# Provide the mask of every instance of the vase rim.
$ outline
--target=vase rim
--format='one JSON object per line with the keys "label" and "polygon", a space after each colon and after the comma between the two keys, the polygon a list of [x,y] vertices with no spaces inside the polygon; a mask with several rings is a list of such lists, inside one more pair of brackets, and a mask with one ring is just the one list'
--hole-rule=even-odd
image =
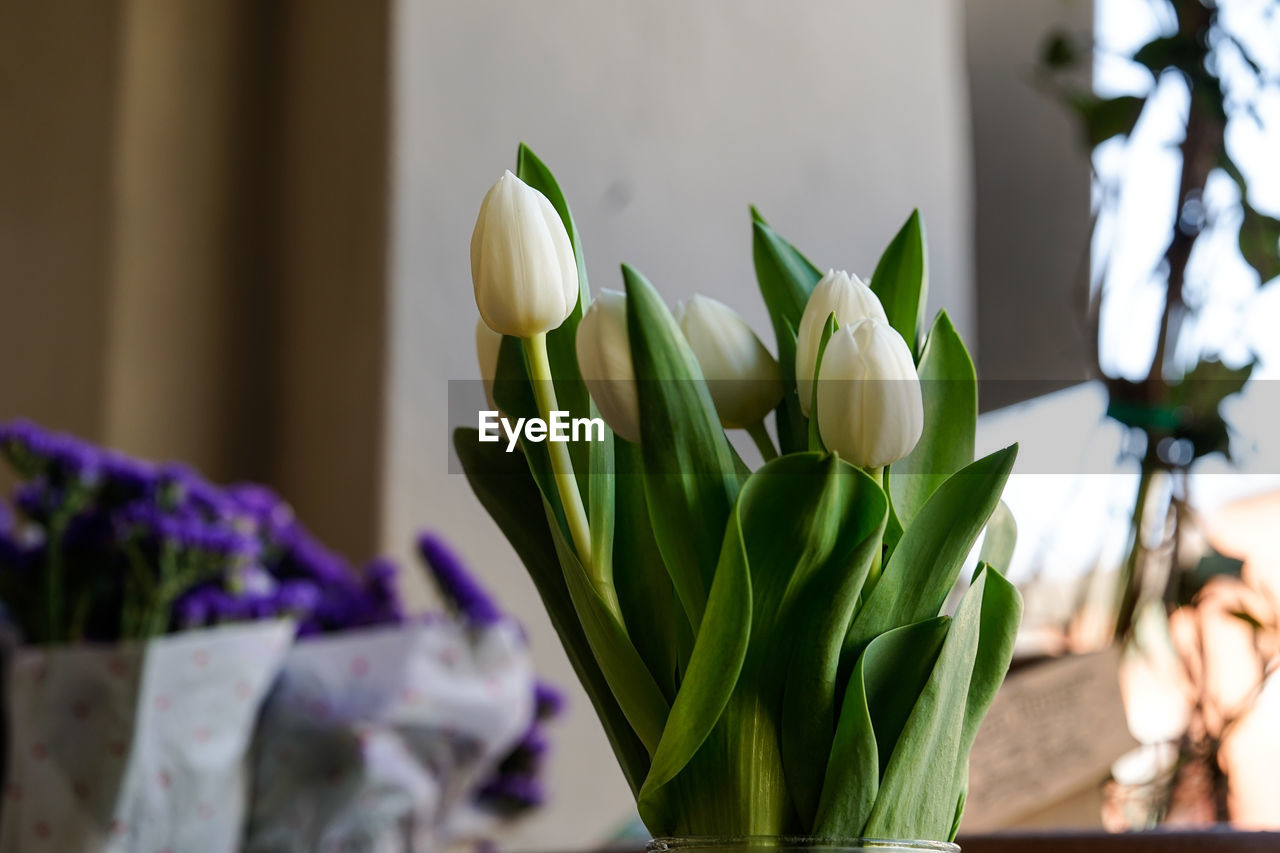
{"label": "vase rim", "polygon": [[770,848],[833,848],[932,851],[939,853],[958,853],[962,849],[955,843],[923,840],[828,836],[786,835],[695,836],[654,837],[646,846],[647,853],[739,847]]}

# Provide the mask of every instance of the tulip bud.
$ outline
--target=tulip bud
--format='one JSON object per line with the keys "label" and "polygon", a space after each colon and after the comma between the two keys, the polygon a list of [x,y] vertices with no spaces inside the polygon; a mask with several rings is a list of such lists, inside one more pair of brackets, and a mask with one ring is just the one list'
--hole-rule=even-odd
{"label": "tulip bud", "polygon": [[627,323],[626,295],[620,291],[601,290],[579,323],[576,335],[576,351],[580,372],[601,415],[617,435],[631,442],[640,440],[639,405]]}
{"label": "tulip bud", "polygon": [[545,196],[508,171],[488,191],[480,207],[471,243],[471,265],[476,302],[484,322],[495,332],[525,338],[560,327],[577,304],[579,287],[576,261],[568,234],[557,212]]}
{"label": "tulip bud", "polygon": [[498,408],[495,402],[493,391],[503,336],[489,328],[482,318],[477,320],[476,329],[476,342],[477,358],[484,387],[485,395],[489,408],[494,410]]}
{"label": "tulip bud", "polygon": [[799,399],[802,411],[808,416],[812,395],[812,383],[821,339],[829,317],[834,312],[838,326],[855,323],[869,317],[887,323],[887,317],[877,296],[858,276],[842,271],[831,270],[818,282],[807,301],[797,332],[796,357],[796,376]]}
{"label": "tulip bud", "polygon": [[714,299],[698,295],[678,304],[673,314],[699,364],[722,424],[726,428],[747,428],[762,421],[780,402],[783,391],[777,363],[753,331],[732,308]]}
{"label": "tulip bud", "polygon": [[919,441],[923,426],[923,408],[920,384],[909,347],[899,333],[886,322],[869,317],[854,324],[844,324],[829,340],[822,359],[817,396],[819,433],[826,446],[848,461],[867,468],[880,468],[908,455]]}

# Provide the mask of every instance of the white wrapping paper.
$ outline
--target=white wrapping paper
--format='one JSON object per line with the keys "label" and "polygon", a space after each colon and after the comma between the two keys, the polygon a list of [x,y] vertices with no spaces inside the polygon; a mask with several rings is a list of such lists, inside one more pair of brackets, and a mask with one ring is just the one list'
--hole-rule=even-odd
{"label": "white wrapping paper", "polygon": [[525,642],[516,626],[506,621],[481,629],[443,620],[418,625],[351,632],[299,641],[290,651],[279,682],[265,704],[254,748],[255,786],[246,849],[255,853],[329,850],[382,852],[435,850],[473,826],[469,800],[474,787],[525,732],[533,718],[534,675]]}
{"label": "white wrapping paper", "polygon": [[13,653],[6,686],[10,733],[3,809],[0,813],[0,852],[24,851],[226,853],[240,849],[249,787],[247,758],[256,716],[288,650],[294,628],[289,622],[275,621],[196,630],[137,643],[16,649]]}

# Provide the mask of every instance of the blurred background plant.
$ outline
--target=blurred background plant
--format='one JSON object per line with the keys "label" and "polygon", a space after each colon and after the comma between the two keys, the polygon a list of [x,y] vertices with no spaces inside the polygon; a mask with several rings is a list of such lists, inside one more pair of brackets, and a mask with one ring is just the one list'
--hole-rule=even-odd
{"label": "blurred background plant", "polygon": [[[1087,314],[1097,373],[1108,393],[1107,415],[1129,430],[1127,453],[1140,470],[1131,519],[1127,556],[1119,572],[1109,637],[1139,654],[1157,655],[1171,647],[1180,666],[1179,681],[1190,707],[1184,730],[1144,791],[1126,793],[1108,821],[1125,828],[1167,821],[1215,822],[1230,820],[1228,782],[1219,759],[1227,735],[1247,714],[1277,664],[1275,601],[1266,589],[1242,580],[1243,561],[1218,553],[1205,543],[1189,490],[1191,468],[1209,454],[1231,457],[1232,430],[1223,405],[1244,390],[1259,361],[1253,352],[1241,354],[1236,332],[1199,320],[1232,299],[1219,284],[1235,253],[1249,268],[1258,291],[1280,276],[1280,219],[1258,208],[1247,173],[1233,158],[1232,131],[1248,123],[1276,149],[1274,121],[1266,123],[1263,102],[1280,88],[1280,66],[1271,43],[1248,25],[1275,22],[1280,2],[1147,0],[1155,25],[1151,39],[1120,55],[1088,36],[1055,30],[1044,42],[1035,80],[1075,114],[1083,141],[1094,153],[1092,261]],[[1122,250],[1126,193],[1142,192],[1133,164],[1152,153],[1152,146],[1176,148],[1179,162],[1170,221],[1162,255],[1148,277],[1159,283],[1161,304],[1146,372],[1134,374],[1105,359],[1103,326],[1109,303],[1129,300],[1151,282],[1116,259]],[[1223,616],[1247,630],[1253,682],[1245,690],[1224,691],[1205,647],[1222,638],[1211,627]],[[1142,72],[1133,92],[1100,94],[1082,80],[1103,54]],[[1126,323],[1142,322],[1130,312]]]}

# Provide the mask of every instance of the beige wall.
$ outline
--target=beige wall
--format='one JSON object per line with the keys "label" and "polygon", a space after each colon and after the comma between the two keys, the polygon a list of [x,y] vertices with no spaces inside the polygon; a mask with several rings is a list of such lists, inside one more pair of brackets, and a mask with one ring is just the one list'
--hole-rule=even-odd
{"label": "beige wall", "polygon": [[1076,125],[1067,110],[1034,84],[1034,71],[1042,43],[1053,28],[1086,35],[1092,28],[1093,0],[966,0],[966,41],[973,122],[975,197],[977,355],[984,410],[1088,378],[1092,361],[1085,317],[1089,267],[1090,165]]}
{"label": "beige wall", "polygon": [[0,82],[5,122],[0,137],[0,274],[4,277],[0,337],[0,416],[25,415],[146,457],[184,459],[219,480],[259,478],[280,487],[307,521],[337,548],[362,559],[377,547],[384,360],[389,4],[318,0],[265,4],[252,0],[103,0],[92,2],[7,3],[0,35]]}
{"label": "beige wall", "polygon": [[104,426],[104,357],[110,259],[111,164],[115,148],[105,143],[115,131],[114,95],[121,68],[116,33],[120,20],[119,4],[107,1],[87,5],[69,0],[40,3],[6,4],[0,35],[0,99],[4,123],[0,138],[0,299],[0,417],[29,411],[65,428],[96,435]]}

